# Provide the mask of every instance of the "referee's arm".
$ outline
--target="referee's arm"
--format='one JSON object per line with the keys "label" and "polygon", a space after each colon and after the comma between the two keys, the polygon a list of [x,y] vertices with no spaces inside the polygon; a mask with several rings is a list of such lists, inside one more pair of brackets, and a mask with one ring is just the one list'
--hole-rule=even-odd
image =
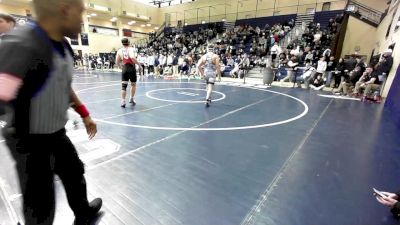
{"label": "referee's arm", "polygon": [[0,46],[0,103],[7,103],[15,99],[20,89],[23,84],[23,80],[26,76],[33,61],[33,51],[30,47],[25,45],[23,39],[16,35],[8,34],[3,36],[2,42]]}
{"label": "referee's arm", "polygon": [[75,110],[82,118],[87,131],[88,136],[89,134],[89,139],[91,139],[96,135],[97,131],[97,126],[90,116],[89,112],[85,106],[82,103],[72,88],[71,87],[70,93],[70,97],[73,104],[73,107]]}

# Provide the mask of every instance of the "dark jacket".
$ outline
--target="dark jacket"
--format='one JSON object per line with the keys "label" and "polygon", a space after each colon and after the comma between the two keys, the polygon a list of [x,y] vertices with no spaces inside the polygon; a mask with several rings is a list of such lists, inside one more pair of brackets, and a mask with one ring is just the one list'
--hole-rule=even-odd
{"label": "dark jacket", "polygon": [[393,57],[391,56],[389,56],[382,61],[384,62],[380,62],[377,67],[376,70],[379,75],[383,74],[381,73],[386,73],[388,75],[392,67],[393,63]]}
{"label": "dark jacket", "polygon": [[355,68],[357,64],[357,60],[355,58],[352,58],[345,60],[345,70],[348,70],[349,72],[353,70],[355,69],[353,68]]}
{"label": "dark jacket", "polygon": [[[396,219],[400,219],[400,202],[397,202],[391,210],[391,212]],[[400,191],[399,191],[396,193],[398,197],[399,195],[400,197]]]}

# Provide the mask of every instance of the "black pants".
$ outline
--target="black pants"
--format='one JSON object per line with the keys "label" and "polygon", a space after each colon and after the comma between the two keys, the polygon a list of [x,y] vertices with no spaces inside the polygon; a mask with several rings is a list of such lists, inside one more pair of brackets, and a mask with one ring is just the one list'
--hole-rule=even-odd
{"label": "black pants", "polygon": [[53,134],[39,135],[31,135],[21,139],[17,139],[6,133],[4,135],[6,138],[6,142],[16,162],[16,167],[19,178],[20,186],[23,196],[23,208],[26,225],[34,225],[38,224],[45,225],[52,225],[55,213],[55,203],[54,184],[53,180],[54,174],[57,174],[61,180],[65,189],[69,205],[74,213],[76,217],[83,217],[88,213],[89,207],[87,197],[86,182],[84,176],[84,168],[83,164],[79,158],[75,148],[66,134],[64,129]]}
{"label": "black pants", "polygon": [[141,70],[140,75],[145,75],[145,66],[146,65],[142,64],[141,65],[140,72]]}
{"label": "black pants", "polygon": [[148,73],[154,73],[154,65],[149,65],[148,68]]}

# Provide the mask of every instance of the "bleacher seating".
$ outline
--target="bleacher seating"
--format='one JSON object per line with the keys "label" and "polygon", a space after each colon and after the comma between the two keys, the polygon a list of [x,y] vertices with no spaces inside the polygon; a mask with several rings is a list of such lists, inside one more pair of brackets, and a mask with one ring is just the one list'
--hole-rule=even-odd
{"label": "bleacher seating", "polygon": [[322,29],[324,29],[328,26],[330,18],[335,18],[337,14],[341,14],[345,12],[342,10],[335,10],[333,11],[327,11],[317,12],[315,13],[314,22],[319,23],[320,23]]}
{"label": "bleacher seating", "polygon": [[273,16],[267,17],[263,17],[247,19],[237,20],[235,24],[236,25],[249,25],[254,27],[258,26],[258,27],[262,28],[267,24],[269,24],[271,26],[273,26],[275,24],[281,24],[285,22],[285,21],[289,21],[292,19],[296,19],[296,14],[288,14],[290,15]]}
{"label": "bleacher seating", "polygon": [[198,31],[202,29],[214,28],[218,28],[222,29],[224,24],[223,22],[218,22],[216,23],[212,23],[198,24],[188,25],[183,27],[183,32],[186,33],[191,32]]}

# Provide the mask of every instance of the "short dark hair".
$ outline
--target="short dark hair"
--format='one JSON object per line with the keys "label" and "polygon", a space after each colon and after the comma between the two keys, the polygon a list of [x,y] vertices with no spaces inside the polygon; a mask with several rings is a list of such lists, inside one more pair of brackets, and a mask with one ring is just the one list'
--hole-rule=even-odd
{"label": "short dark hair", "polygon": [[0,13],[0,18],[3,19],[9,23],[11,22],[15,24],[16,24],[16,20],[12,16],[8,14]]}
{"label": "short dark hair", "polygon": [[122,41],[121,41],[124,46],[126,46],[130,45],[130,43],[129,39],[125,38],[123,38]]}

